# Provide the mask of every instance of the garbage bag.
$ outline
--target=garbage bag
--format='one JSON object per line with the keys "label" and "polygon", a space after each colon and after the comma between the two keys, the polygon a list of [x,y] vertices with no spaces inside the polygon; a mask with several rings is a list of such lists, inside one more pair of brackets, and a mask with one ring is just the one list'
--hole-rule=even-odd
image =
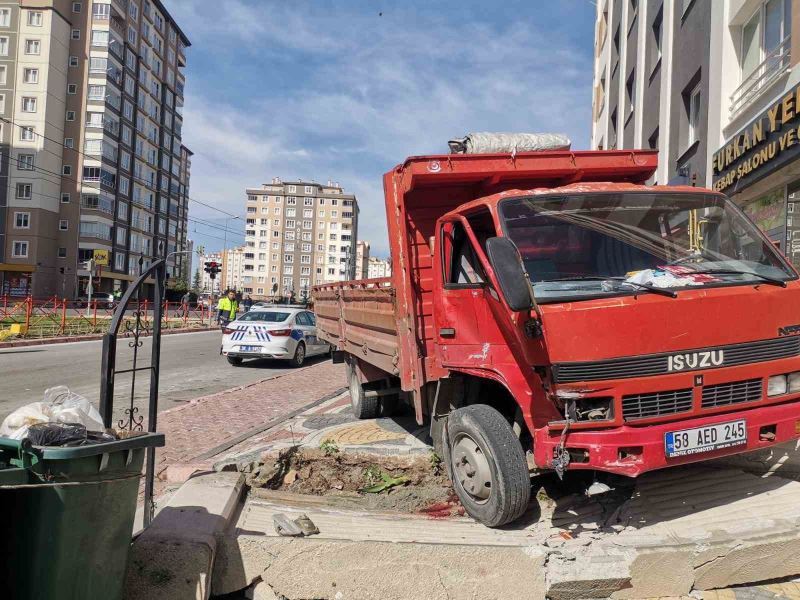
{"label": "garbage bag", "polygon": [[462,138],[450,140],[448,144],[451,154],[507,153],[516,152],[525,152],[555,150],[569,150],[571,146],[571,141],[568,135],[548,133],[506,133],[478,132],[468,134]]}
{"label": "garbage bag", "polygon": [[[39,423],[49,423],[51,419],[50,406],[43,402],[35,402],[30,404],[20,407],[7,416],[0,427],[0,436],[9,437],[16,439],[21,439],[29,426]],[[17,436],[20,431],[23,435]]]}
{"label": "garbage bag", "polygon": [[87,430],[84,425],[77,423],[40,423],[29,426],[26,437],[35,446],[63,446],[80,445],[86,442],[87,438]]}
{"label": "garbage bag", "polygon": [[84,397],[71,391],[65,386],[56,386],[45,390],[44,396],[45,402],[51,405],[52,420],[64,423],[82,423],[88,430],[101,431],[105,428],[102,418],[98,410]]}
{"label": "garbage bag", "polygon": [[32,403],[19,408],[7,416],[0,427],[0,436],[16,439],[22,439],[26,437],[31,426],[41,423],[61,423],[80,424],[90,431],[104,431],[104,425],[99,411],[84,397],[71,391],[65,386],[55,386],[46,390],[44,394],[44,401]]}

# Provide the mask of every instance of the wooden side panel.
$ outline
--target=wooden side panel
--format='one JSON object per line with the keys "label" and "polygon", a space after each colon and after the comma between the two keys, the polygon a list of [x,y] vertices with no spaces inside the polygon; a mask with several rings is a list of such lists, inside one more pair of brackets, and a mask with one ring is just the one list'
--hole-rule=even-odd
{"label": "wooden side panel", "polygon": [[394,305],[395,294],[389,278],[383,279],[352,281],[314,287],[314,306],[319,337],[347,352],[392,375],[399,375],[399,348]]}

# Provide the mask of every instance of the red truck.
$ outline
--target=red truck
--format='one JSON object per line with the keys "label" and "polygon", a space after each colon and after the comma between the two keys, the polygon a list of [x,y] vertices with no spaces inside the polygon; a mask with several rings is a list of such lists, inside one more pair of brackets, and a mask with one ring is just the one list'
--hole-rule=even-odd
{"label": "red truck", "polygon": [[656,170],[657,154],[649,151],[566,151],[499,154],[464,154],[412,157],[383,176],[393,272],[391,278],[342,282],[313,288],[319,336],[335,346],[334,359],[346,362],[353,409],[358,418],[378,417],[400,398],[412,403],[419,424],[429,422],[432,438],[468,514],[491,527],[507,523],[522,515],[529,501],[531,473],[590,470],[634,477],[647,471],[759,449],[800,437],[800,283],[794,269],[739,208],[721,194],[702,188],[644,185]]}

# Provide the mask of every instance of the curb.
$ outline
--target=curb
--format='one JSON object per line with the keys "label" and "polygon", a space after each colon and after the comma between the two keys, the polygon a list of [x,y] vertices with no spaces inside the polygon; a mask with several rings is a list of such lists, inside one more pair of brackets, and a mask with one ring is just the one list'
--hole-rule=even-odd
{"label": "curb", "polygon": [[[45,338],[25,340],[21,340],[9,342],[0,342],[0,350],[8,348],[32,346],[69,343],[85,341],[95,341],[103,339],[104,334],[92,334],[91,335],[64,337]],[[203,333],[218,330],[215,328],[207,328],[203,329],[197,328],[189,328],[185,329],[176,329],[162,330],[162,335],[167,335],[183,333]]]}

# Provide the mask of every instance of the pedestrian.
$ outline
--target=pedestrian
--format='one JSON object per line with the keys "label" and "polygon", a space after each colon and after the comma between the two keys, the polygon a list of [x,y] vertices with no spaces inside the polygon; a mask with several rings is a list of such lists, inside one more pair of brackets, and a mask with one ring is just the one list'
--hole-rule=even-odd
{"label": "pedestrian", "polygon": [[238,311],[238,303],[236,299],[236,294],[234,290],[230,289],[225,293],[227,294],[220,298],[217,307],[217,323],[223,328],[227,326],[232,321],[236,319],[236,315]]}
{"label": "pedestrian", "polygon": [[253,304],[253,301],[249,294],[247,296],[243,303],[245,313],[250,311]]}
{"label": "pedestrian", "polygon": [[190,293],[188,292],[183,295],[181,302],[181,312],[180,317],[184,317],[188,316],[189,310],[189,305],[191,298]]}

